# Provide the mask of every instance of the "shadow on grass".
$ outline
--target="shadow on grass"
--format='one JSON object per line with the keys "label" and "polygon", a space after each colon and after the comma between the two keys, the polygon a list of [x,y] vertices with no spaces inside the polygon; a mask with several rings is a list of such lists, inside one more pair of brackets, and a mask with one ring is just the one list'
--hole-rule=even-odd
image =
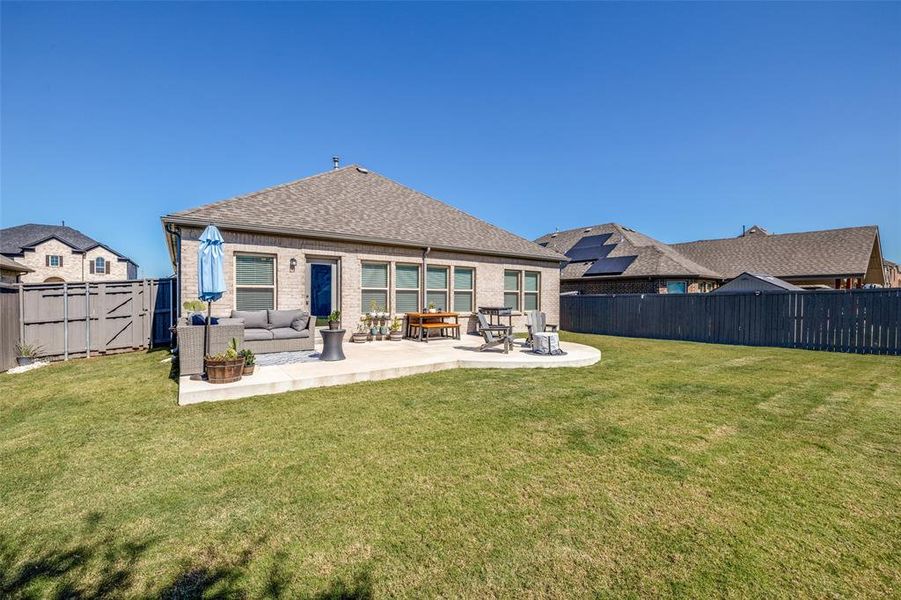
{"label": "shadow on grass", "polygon": [[[259,556],[256,550],[266,539],[258,540],[233,557],[225,558],[208,549],[190,563],[185,565],[167,582],[152,579],[146,568],[139,574],[141,558],[159,540],[121,541],[100,530],[102,515],[92,512],[85,518],[85,526],[79,542],[64,548],[37,549],[0,535],[0,598],[61,598],[71,599],[134,596],[187,599],[202,598],[242,598],[251,596],[245,577],[251,562]],[[373,597],[370,573],[365,569],[349,579],[337,578],[311,596],[318,599],[361,600]],[[275,555],[259,595],[268,598],[292,598],[297,593],[289,591],[290,571],[285,565],[286,554],[279,550]],[[160,586],[147,590],[143,589],[147,581]]]}

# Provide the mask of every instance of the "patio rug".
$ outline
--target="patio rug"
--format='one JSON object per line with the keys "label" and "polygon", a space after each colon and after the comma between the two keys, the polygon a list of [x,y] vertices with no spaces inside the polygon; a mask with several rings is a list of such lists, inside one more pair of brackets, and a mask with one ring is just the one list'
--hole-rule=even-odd
{"label": "patio rug", "polygon": [[256,364],[262,366],[284,365],[308,362],[314,362],[319,360],[320,353],[312,350],[306,351],[298,351],[274,353],[262,354],[256,356]]}

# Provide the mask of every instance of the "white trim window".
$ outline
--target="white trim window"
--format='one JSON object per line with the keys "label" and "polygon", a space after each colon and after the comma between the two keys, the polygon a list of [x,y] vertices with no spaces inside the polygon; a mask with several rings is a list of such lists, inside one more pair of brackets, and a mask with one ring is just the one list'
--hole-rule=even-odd
{"label": "white trim window", "polygon": [[250,254],[236,253],[234,257],[235,271],[235,310],[274,310],[276,306],[276,257],[272,255]]}
{"label": "white trim window", "polygon": [[534,271],[525,271],[523,275],[524,286],[523,287],[523,307],[525,311],[540,310],[540,272]]}
{"label": "white trim window", "polygon": [[380,312],[389,311],[388,304],[389,287],[388,278],[388,263],[363,262],[361,266],[361,311],[365,313],[375,310]]}
{"label": "white trim window", "polygon": [[63,257],[60,255],[46,255],[46,266],[51,267],[57,268],[62,267],[63,263]]}
{"label": "white trim window", "polygon": [[468,313],[473,311],[475,286],[475,269],[472,267],[454,267],[453,294],[453,309],[455,312]]}
{"label": "white trim window", "polygon": [[94,260],[94,273],[99,274],[103,274],[107,272],[107,262],[103,256],[97,256]]}
{"label": "white trim window", "polygon": [[400,314],[419,311],[420,288],[420,266],[415,264],[397,264],[395,267],[395,309],[396,313]]}
{"label": "white trim window", "polygon": [[520,311],[521,271],[516,270],[504,270],[504,286],[503,303],[504,307],[512,309],[514,311]]}
{"label": "white trim window", "polygon": [[446,311],[448,308],[448,285],[449,281],[448,274],[448,267],[428,265],[426,272],[426,306],[434,304],[435,308],[440,311]]}

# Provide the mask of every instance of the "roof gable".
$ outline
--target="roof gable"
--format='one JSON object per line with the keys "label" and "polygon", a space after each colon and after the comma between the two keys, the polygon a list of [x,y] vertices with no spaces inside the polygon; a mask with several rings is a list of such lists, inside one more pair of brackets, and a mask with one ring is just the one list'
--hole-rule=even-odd
{"label": "roof gable", "polygon": [[376,173],[356,165],[352,165],[267,189],[168,215],[162,221],[201,224],[214,223],[224,228],[231,226],[333,239],[364,240],[380,243],[494,254],[557,261],[564,259],[557,252],[540,246]]}
{"label": "roof gable", "polygon": [[117,256],[119,260],[134,263],[131,259],[75,229],[64,225],[30,224],[25,224],[0,230],[0,254],[9,255],[22,255],[26,249],[30,250],[47,241],[54,239],[72,248],[75,252],[82,253],[97,247],[102,247]]}

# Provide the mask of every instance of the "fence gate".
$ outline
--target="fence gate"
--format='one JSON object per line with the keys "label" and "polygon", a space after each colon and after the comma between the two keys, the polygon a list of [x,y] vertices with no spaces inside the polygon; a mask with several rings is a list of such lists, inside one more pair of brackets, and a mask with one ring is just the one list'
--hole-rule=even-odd
{"label": "fence gate", "polygon": [[20,342],[41,346],[41,357],[68,359],[72,357],[165,346],[172,342],[170,329],[178,315],[177,288],[174,277],[165,279],[101,282],[26,284],[2,284],[2,331],[0,338],[4,371],[15,364],[14,345]]}

